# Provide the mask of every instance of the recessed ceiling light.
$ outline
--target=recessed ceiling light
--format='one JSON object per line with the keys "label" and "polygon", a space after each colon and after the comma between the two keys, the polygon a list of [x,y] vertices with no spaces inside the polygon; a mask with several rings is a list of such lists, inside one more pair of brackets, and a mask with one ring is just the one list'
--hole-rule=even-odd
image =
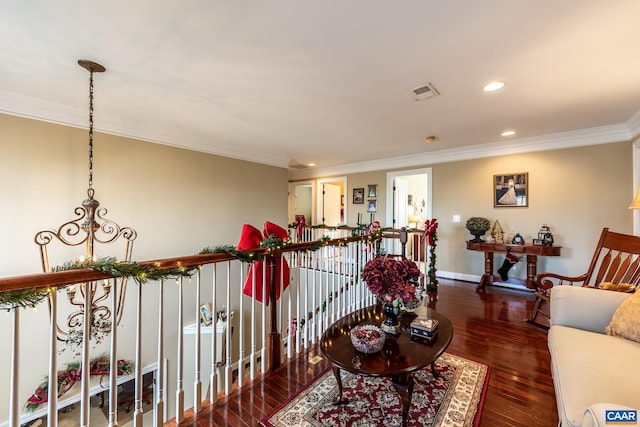
{"label": "recessed ceiling light", "polygon": [[436,138],[435,136],[427,136],[426,138],[426,142],[428,143],[432,143],[435,142]]}
{"label": "recessed ceiling light", "polygon": [[515,135],[516,132],[513,130],[508,130],[503,132],[502,131],[501,136],[510,136]]}
{"label": "recessed ceiling light", "polygon": [[310,167],[313,167],[317,165],[314,163],[308,163],[309,168]]}
{"label": "recessed ceiling light", "polygon": [[494,81],[496,82],[492,82],[484,86],[483,89],[485,91],[494,91],[503,88],[505,85],[505,83],[500,81]]}

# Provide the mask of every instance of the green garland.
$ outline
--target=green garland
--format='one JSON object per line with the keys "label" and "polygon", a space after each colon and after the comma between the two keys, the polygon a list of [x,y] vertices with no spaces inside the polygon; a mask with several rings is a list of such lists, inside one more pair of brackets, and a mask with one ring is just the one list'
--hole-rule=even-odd
{"label": "green garland", "polygon": [[[58,397],[64,395],[74,384],[82,379],[82,372],[80,362],[70,362],[66,368],[57,372]],[[48,401],[48,375],[42,384],[37,388],[32,396],[27,401],[24,408],[28,412],[34,412],[41,405]],[[90,361],[88,371],[91,376],[102,376],[110,374],[110,361],[108,356],[101,356]],[[134,364],[131,360],[121,359],[117,361],[117,376],[129,375],[134,372]]]}
{"label": "green garland", "polygon": [[[183,267],[185,266],[165,268],[157,267],[150,265],[141,265],[135,262],[120,261],[113,257],[104,257],[104,258],[69,261],[60,266],[52,268],[51,272],[57,272],[81,269],[87,269],[104,272],[118,278],[131,278],[140,284],[163,279],[190,276],[197,267]],[[18,308],[33,308],[45,298],[50,291],[45,289],[21,289],[0,294],[0,309],[12,310]]]}
{"label": "green garland", "polygon": [[436,249],[438,237],[436,230],[432,234],[433,244],[429,247],[430,253],[430,259],[428,269],[428,282],[426,287],[428,291],[438,291],[438,281],[436,275],[437,270],[436,267]]}
{"label": "green garland", "polygon": [[3,293],[0,294],[0,309],[5,309],[9,311],[16,308],[33,308],[48,295],[48,291],[40,289],[22,289]]}
{"label": "green garland", "polygon": [[190,277],[197,268],[193,266],[189,267],[182,266],[166,268],[156,267],[152,265],[141,265],[134,261],[130,262],[117,260],[115,257],[105,257],[103,258],[69,261],[60,266],[52,268],[52,272],[66,271],[80,269],[88,269],[105,272],[117,278],[130,278],[141,284],[162,279],[184,277]]}

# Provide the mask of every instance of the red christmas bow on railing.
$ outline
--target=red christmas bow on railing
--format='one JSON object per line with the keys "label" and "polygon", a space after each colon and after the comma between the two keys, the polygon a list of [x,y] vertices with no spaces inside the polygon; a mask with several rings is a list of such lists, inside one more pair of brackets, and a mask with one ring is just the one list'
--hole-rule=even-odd
{"label": "red christmas bow on railing", "polygon": [[[262,241],[270,236],[274,236],[284,241],[288,238],[288,234],[286,230],[277,225],[270,222],[266,221],[262,232],[253,226],[248,224],[243,225],[240,241],[237,246],[238,250],[253,250],[259,248]],[[244,287],[243,293],[248,296],[253,296],[253,280],[255,275],[256,291],[256,300],[262,303],[265,299],[268,305],[271,286],[270,280],[271,274],[271,268],[269,263],[265,263],[263,269],[263,262],[252,262]],[[281,278],[283,286],[276,285],[276,300],[280,299],[281,287],[283,290],[288,287],[290,279],[290,269],[286,260],[282,258],[278,258],[276,262],[276,269],[275,273],[276,281],[279,285]]]}
{"label": "red christmas bow on railing", "polygon": [[294,222],[294,226],[296,227],[296,233],[298,240],[302,240],[304,227],[306,223],[306,220],[304,216],[297,216]]}
{"label": "red christmas bow on railing", "polygon": [[425,230],[422,239],[423,243],[427,238],[428,240],[428,244],[433,247],[434,241],[434,234],[437,230],[438,225],[437,220],[438,219],[433,218],[435,219],[427,220],[425,222]]}

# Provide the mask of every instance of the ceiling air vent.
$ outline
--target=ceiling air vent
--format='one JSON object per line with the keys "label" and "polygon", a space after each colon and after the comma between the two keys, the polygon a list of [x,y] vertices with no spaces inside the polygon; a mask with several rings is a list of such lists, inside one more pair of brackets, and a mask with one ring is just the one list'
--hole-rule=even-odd
{"label": "ceiling air vent", "polygon": [[431,83],[427,83],[429,84],[413,89],[413,93],[414,93],[417,101],[421,101],[435,96],[439,95],[439,93]]}

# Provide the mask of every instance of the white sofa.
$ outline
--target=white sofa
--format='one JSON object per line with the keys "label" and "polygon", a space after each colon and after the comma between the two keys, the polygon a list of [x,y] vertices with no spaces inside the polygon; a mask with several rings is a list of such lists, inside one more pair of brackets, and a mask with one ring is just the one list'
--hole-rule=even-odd
{"label": "white sofa", "polygon": [[640,410],[640,343],[619,337],[606,335],[604,332],[618,306],[632,294],[572,286],[556,286],[551,293],[550,312],[551,324],[548,335],[548,344],[551,355],[551,365],[559,418],[559,425],[563,427],[572,426],[605,426],[604,412],[608,409],[635,408]]}

